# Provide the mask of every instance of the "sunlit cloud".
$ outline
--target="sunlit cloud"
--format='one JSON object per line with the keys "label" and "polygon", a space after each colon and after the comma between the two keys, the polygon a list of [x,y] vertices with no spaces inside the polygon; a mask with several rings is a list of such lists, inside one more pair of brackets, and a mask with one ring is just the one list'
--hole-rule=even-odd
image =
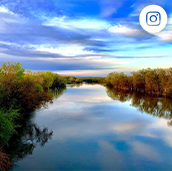
{"label": "sunlit cloud", "polygon": [[35,50],[39,51],[44,52],[54,53],[61,54],[65,56],[81,55],[84,54],[90,54],[93,52],[84,51],[84,49],[83,51],[84,47],[72,45],[70,46],[62,45],[58,48],[54,48],[48,47],[50,48],[46,47],[48,48],[44,47],[41,47]]}

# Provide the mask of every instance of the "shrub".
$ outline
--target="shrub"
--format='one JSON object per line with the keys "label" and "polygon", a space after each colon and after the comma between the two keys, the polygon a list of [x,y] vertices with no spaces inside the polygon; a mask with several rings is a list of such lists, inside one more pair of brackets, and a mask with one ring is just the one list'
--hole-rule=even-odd
{"label": "shrub", "polygon": [[15,132],[15,130],[18,126],[15,121],[16,121],[16,120],[19,116],[19,114],[17,110],[13,110],[11,109],[7,111],[6,111],[3,109],[1,109],[0,112],[0,122],[1,120],[0,127],[0,141],[1,145],[3,145],[7,143],[11,137]]}

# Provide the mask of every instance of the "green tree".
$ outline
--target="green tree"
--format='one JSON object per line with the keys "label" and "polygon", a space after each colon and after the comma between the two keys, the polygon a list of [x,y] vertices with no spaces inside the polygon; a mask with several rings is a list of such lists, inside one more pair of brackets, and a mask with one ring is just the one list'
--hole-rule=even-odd
{"label": "green tree", "polygon": [[67,82],[67,80],[63,77],[57,74],[54,74],[54,79],[53,77],[54,82],[53,83],[53,87],[58,87],[65,86]]}
{"label": "green tree", "polygon": [[17,110],[10,109],[6,110],[5,108],[1,108],[0,111],[0,122],[1,120],[0,127],[0,145],[2,146],[8,143],[9,140],[14,133],[15,133],[16,129],[18,126],[15,122],[17,121],[15,120],[19,118],[19,114]]}
{"label": "green tree", "polygon": [[54,74],[52,72],[46,71],[48,72],[42,72],[41,75],[43,79],[43,87],[46,88],[50,88],[52,85],[54,81]]}

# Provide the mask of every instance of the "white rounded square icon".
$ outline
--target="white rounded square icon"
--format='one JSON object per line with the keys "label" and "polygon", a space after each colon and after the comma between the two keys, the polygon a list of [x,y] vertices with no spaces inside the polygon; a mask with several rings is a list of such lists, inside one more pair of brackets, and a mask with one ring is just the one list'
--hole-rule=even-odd
{"label": "white rounded square icon", "polygon": [[152,11],[154,12],[148,12],[146,16],[146,21],[149,26],[156,26],[160,25],[161,21],[161,14],[158,12]]}
{"label": "white rounded square icon", "polygon": [[165,10],[161,7],[157,5],[151,5],[147,6],[141,11],[139,19],[141,25],[144,30],[152,34],[158,33],[158,32],[162,31],[165,27],[167,23],[167,14]]}

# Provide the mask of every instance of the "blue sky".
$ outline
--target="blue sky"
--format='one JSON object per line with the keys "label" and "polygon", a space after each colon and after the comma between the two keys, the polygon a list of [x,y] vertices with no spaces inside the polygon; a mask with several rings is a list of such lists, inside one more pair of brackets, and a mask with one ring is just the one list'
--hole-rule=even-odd
{"label": "blue sky", "polygon": [[[172,46],[172,0],[15,0],[0,0],[0,63],[7,61],[17,61],[22,62],[24,67],[36,71],[47,70],[58,73],[62,75],[89,76],[104,76],[113,71],[129,73],[143,68],[166,68],[171,67],[172,61],[172,56],[171,52]],[[166,27],[162,32],[153,35],[146,32],[142,29],[139,23],[139,15],[142,9],[148,5],[159,5],[165,9],[168,15],[168,23]]]}

